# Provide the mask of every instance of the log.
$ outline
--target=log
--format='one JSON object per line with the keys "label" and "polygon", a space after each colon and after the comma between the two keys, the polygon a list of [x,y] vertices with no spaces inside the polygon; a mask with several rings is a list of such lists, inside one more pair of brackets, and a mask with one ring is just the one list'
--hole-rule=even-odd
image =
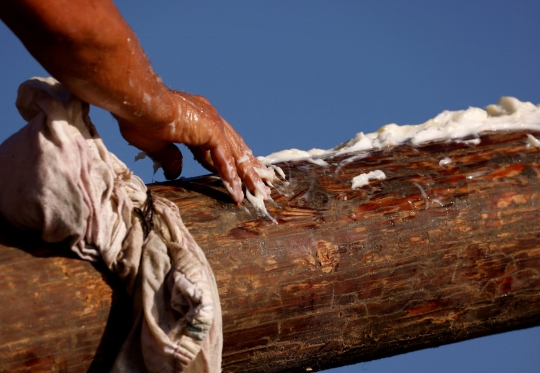
{"label": "log", "polygon": [[[218,179],[210,176],[150,185],[151,192],[174,201],[181,210],[184,221],[208,257],[216,276],[223,309],[224,331],[223,372],[308,372],[355,363],[506,331],[540,325],[540,149],[528,146],[525,132],[485,134],[475,147],[463,142],[436,143],[414,148],[407,145],[363,154],[349,154],[329,159],[330,166],[323,167],[304,161],[281,164],[291,184],[279,186],[268,209],[280,224],[258,217],[251,207],[248,212],[234,207]],[[19,231],[2,222],[0,232],[0,371],[12,372],[69,371],[106,371],[130,327],[130,300],[104,267],[75,259],[64,245],[43,244],[36,235]],[[374,170],[382,170],[388,178],[352,191],[351,177]],[[438,164],[444,156],[453,159],[447,166]]]}

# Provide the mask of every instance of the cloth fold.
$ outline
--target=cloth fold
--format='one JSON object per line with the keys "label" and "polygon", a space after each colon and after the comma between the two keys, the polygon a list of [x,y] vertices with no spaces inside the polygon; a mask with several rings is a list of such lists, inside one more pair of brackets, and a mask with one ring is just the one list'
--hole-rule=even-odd
{"label": "cloth fold", "polygon": [[93,261],[102,260],[108,268],[122,279],[128,291],[134,298],[134,327],[116,359],[113,372],[220,372],[222,343],[221,311],[216,283],[211,269],[202,251],[183,224],[178,208],[171,202],[157,196],[148,197],[145,184],[136,176],[115,156],[107,150],[88,116],[89,107],[52,78],[33,78],[20,85],[16,106],[28,124],[0,145],[0,213],[12,224],[20,228],[40,230],[45,241],[52,242],[68,241],[72,249],[83,259]]}

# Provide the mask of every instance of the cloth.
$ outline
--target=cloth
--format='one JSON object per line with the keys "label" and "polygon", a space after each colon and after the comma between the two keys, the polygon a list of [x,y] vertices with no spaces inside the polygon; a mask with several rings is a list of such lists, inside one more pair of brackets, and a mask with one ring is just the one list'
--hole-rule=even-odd
{"label": "cloth", "polygon": [[0,145],[0,213],[12,224],[21,228],[41,230],[44,241],[53,242],[68,241],[71,247],[81,258],[92,261],[102,260],[108,268],[122,279],[134,300],[134,327],[116,359],[113,372],[220,372],[222,343],[221,311],[215,279],[204,254],[183,224],[177,206],[165,199],[147,195],[147,187],[120,160],[106,149],[88,115],[89,107],[52,78],[33,78],[20,85],[16,106],[28,124]]}

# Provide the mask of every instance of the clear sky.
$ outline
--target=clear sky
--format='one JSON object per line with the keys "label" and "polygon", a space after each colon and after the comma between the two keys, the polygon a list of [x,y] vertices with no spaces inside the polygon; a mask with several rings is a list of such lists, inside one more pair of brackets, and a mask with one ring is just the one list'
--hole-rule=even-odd
{"label": "clear sky", "polygon": [[[493,1],[456,0],[394,1],[167,1],[119,0],[115,3],[137,34],[156,71],[169,87],[206,96],[243,137],[257,156],[288,148],[309,149],[315,147],[327,149],[354,136],[356,132],[372,132],[387,123],[408,124],[422,123],[445,109],[454,110],[496,103],[500,96],[514,96],[523,101],[540,102],[540,1]],[[354,372],[440,372],[540,372],[540,327],[413,353],[334,370],[341,373]],[[4,25],[0,23],[0,142],[24,124],[14,106],[17,86],[28,77],[47,75]],[[101,110],[93,108],[90,114],[108,148],[147,182],[164,180],[160,170],[153,178],[150,161],[132,162],[138,151],[124,143],[112,118]],[[193,162],[184,147],[185,164],[184,176],[199,176],[205,171]]]}

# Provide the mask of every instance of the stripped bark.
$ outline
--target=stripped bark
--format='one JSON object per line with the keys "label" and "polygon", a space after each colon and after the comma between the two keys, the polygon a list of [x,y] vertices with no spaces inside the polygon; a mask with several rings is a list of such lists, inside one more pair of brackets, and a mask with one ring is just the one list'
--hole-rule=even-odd
{"label": "stripped bark", "polygon": [[[301,161],[281,165],[291,182],[272,194],[277,206],[269,205],[269,212],[280,222],[276,224],[233,206],[218,180],[211,176],[150,186],[152,192],[174,201],[181,209],[184,221],[212,264],[218,283],[223,310],[225,343],[223,367],[225,372],[263,372],[312,371],[379,358],[514,329],[540,325],[540,149],[527,146],[525,132],[484,135],[480,145],[472,146],[462,142],[432,144],[414,149],[406,145],[367,154],[350,154],[330,159],[328,168]],[[0,233],[0,371],[101,371],[112,361],[129,327],[129,299],[104,269],[74,258],[60,245],[48,245],[3,224]],[[351,190],[351,177],[379,169],[388,177],[357,190]],[[447,166],[438,164],[444,156],[453,159]]]}

